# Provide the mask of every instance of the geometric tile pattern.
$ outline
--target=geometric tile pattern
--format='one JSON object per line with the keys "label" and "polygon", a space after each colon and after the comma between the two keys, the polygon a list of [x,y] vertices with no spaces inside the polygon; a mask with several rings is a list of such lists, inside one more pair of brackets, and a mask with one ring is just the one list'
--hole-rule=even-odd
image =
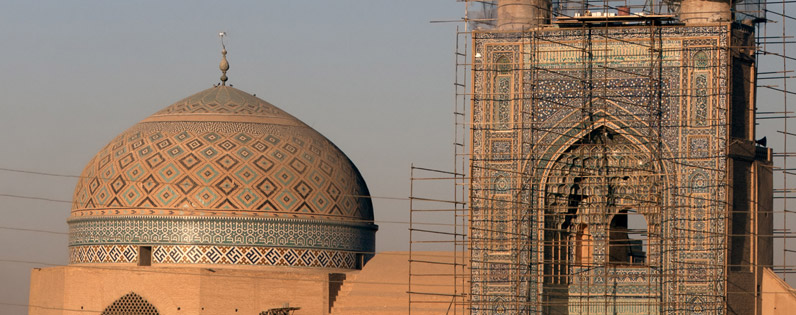
{"label": "geometric tile pattern", "polygon": [[201,245],[222,245],[275,246],[280,247],[330,249],[360,252],[373,252],[375,248],[374,239],[375,230],[373,226],[364,223],[276,218],[224,218],[157,216],[116,216],[97,218],[73,218],[69,220],[70,229],[69,238],[69,246],[108,244],[155,245],[181,245],[186,244]]}
{"label": "geometric tile pattern", "polygon": [[[213,246],[191,245],[157,245],[152,247],[152,263],[159,264],[212,264],[235,265],[288,266],[351,269],[356,268],[356,253],[331,250],[284,248],[249,246]],[[137,263],[138,247],[131,245],[89,245],[87,246],[70,246],[70,264],[91,263]],[[130,253],[127,255],[118,255],[114,253]]]}
{"label": "geometric tile pattern", "polygon": [[69,246],[70,263],[85,263],[89,262],[96,263],[112,262],[121,263],[134,263],[138,261],[138,246],[132,245],[95,245],[91,246]]}
{"label": "geometric tile pattern", "polygon": [[154,215],[271,216],[308,217],[338,220],[373,220],[372,207],[367,188],[359,172],[347,157],[330,141],[297,119],[274,106],[245,92],[226,86],[219,86],[197,93],[166,108],[135,125],[114,139],[88,163],[76,187],[71,216],[102,216],[135,214]]}
{"label": "geometric tile pattern", "polygon": [[101,314],[102,315],[128,315],[132,314],[143,315],[157,315],[159,314],[156,308],[140,296],[133,292],[131,292],[116,300],[112,304],[105,308]]}
{"label": "geometric tile pattern", "polygon": [[291,115],[252,95],[228,86],[218,86],[200,92],[173,104],[145,119],[122,133],[100,150],[85,168],[76,186],[70,219],[70,250],[72,262],[135,262],[138,245],[153,246],[153,263],[200,263],[354,267],[355,252],[374,252],[376,227],[373,223],[373,211],[368,189],[360,173],[346,155],[322,135]]}
{"label": "geometric tile pattern", "polygon": [[[729,34],[737,32],[750,36],[751,31],[722,26],[630,27],[606,27],[587,31],[577,28],[539,28],[516,33],[489,30],[473,32],[473,64],[470,205],[471,314],[543,313],[545,290],[567,290],[545,287],[545,268],[551,261],[545,260],[545,221],[552,219],[541,210],[574,186],[561,186],[563,193],[545,185],[554,181],[551,169],[575,142],[599,128],[619,132],[639,146],[655,143],[659,145],[661,175],[664,216],[649,219],[667,243],[656,244],[663,254],[654,266],[659,274],[649,273],[649,269],[599,268],[582,271],[569,270],[571,277],[568,312],[644,314],[675,313],[691,307],[690,300],[699,293],[705,305],[713,305],[720,315],[726,286],[724,230],[727,211],[726,203],[720,202],[695,207],[684,204],[692,186],[715,200],[728,200],[726,158],[730,93],[728,89],[730,76]],[[683,229],[714,237],[712,250],[695,251],[696,245],[679,240]],[[598,300],[616,296],[623,293],[622,309],[580,309],[598,305]],[[527,236],[527,241],[517,243],[508,251],[501,242],[500,234]],[[661,52],[653,65],[649,52],[652,33]],[[640,308],[651,295],[660,301],[661,309],[652,310]],[[712,224],[685,226],[685,218],[707,218]],[[686,294],[672,294],[684,290],[681,285],[696,287],[705,283],[711,283]],[[509,171],[523,181],[504,181],[501,176]],[[692,173],[702,170],[698,185],[689,183]],[[592,60],[583,59],[587,50],[601,56]],[[513,274],[507,274],[505,265],[526,266],[512,269]],[[514,229],[501,227],[501,222],[511,222]],[[502,67],[507,61],[512,65],[508,74]],[[595,66],[584,76],[587,62]],[[660,86],[661,94],[652,93],[656,85]],[[651,72],[655,68],[655,80],[648,79]],[[659,280],[660,275],[667,275],[667,281]]]}

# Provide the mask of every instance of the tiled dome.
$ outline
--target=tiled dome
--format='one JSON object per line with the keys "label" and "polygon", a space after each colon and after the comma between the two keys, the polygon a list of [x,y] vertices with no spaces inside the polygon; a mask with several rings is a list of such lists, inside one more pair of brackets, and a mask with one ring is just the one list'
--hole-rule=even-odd
{"label": "tiled dome", "polygon": [[[217,86],[183,99],[145,119],[124,132],[109,143],[88,163],[76,187],[70,219],[70,250],[72,263],[115,262],[136,262],[138,245],[153,245],[153,260],[159,263],[206,263],[300,265],[349,268],[356,252],[372,252],[375,230],[372,205],[365,182],[352,162],[329,140],[299,120],[276,107],[252,95],[228,86]],[[238,251],[218,253],[208,256],[218,247],[231,247]],[[331,264],[322,262],[324,253],[341,262]]]}

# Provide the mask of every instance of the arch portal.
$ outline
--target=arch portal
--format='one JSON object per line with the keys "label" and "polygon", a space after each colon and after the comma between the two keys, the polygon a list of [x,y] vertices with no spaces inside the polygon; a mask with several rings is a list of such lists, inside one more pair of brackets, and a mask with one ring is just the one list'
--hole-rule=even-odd
{"label": "arch portal", "polygon": [[662,181],[659,164],[650,152],[640,147],[623,135],[606,127],[599,127],[574,143],[556,159],[545,181],[545,191],[542,211],[538,211],[542,225],[544,265],[543,274],[543,300],[547,314],[568,314],[573,287],[583,284],[573,284],[574,279],[587,274],[604,275],[616,267],[647,267],[659,263],[660,245],[656,238],[650,238],[659,231]]}

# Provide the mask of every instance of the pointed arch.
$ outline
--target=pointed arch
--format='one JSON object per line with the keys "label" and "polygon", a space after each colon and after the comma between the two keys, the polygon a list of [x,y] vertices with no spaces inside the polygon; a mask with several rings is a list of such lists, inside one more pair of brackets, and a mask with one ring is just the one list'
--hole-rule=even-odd
{"label": "pointed arch", "polygon": [[511,61],[508,56],[504,55],[500,55],[495,62],[496,64],[496,70],[497,70],[499,74],[508,74],[512,69]]}
{"label": "pointed arch", "polygon": [[142,297],[133,292],[130,292],[115,301],[104,309],[101,315],[159,315],[159,313],[155,306],[151,304]]}
{"label": "pointed arch", "polygon": [[696,297],[691,299],[689,303],[691,310],[690,314],[693,315],[701,315],[706,313],[705,303],[703,299],[700,297]]}
{"label": "pointed arch", "polygon": [[[557,305],[565,305],[563,292],[569,292],[573,274],[583,274],[607,264],[650,266],[648,258],[648,231],[659,231],[662,187],[661,167],[652,152],[643,143],[627,134],[615,131],[608,121],[582,135],[554,157],[540,182],[543,194],[536,212],[541,229],[539,236],[543,239],[541,251],[545,261],[542,280],[543,299]],[[632,226],[628,224],[628,212],[640,215],[640,224]],[[656,263],[661,252],[657,248],[654,252]],[[551,306],[546,312],[553,313],[559,310]]]}
{"label": "pointed arch", "polygon": [[509,129],[512,120],[513,110],[513,106],[514,84],[513,63],[511,58],[511,54],[504,53],[495,55],[495,70],[492,85],[492,96],[493,94],[492,107],[493,127],[499,129]]}
{"label": "pointed arch", "polygon": [[[650,142],[642,140],[650,136],[649,132],[653,132],[655,137],[661,136],[652,126],[624,108],[609,100],[593,99],[593,103],[602,103],[607,107],[621,115],[621,117],[616,117],[604,109],[595,111],[592,116],[600,118],[593,120],[584,116],[574,122],[571,117],[578,115],[579,111],[572,111],[568,116],[561,118],[555,125],[545,128],[551,130],[557,130],[541,137],[537,142],[545,144],[546,148],[531,154],[542,154],[535,158],[529,156],[525,159],[526,163],[522,168],[526,174],[540,178],[548,178],[552,165],[564,152],[596,130],[603,128],[621,136],[638,149],[648,153],[657,152],[662,156],[672,156],[671,151],[667,143],[659,143],[663,146],[651,146]],[[661,164],[654,165],[660,172],[665,172],[666,165]],[[668,182],[668,178],[664,177],[664,181]],[[535,171],[540,169],[542,173]]]}
{"label": "pointed arch", "polygon": [[692,66],[698,69],[705,69],[709,67],[710,63],[710,58],[707,53],[703,50],[698,50],[698,51],[694,53],[692,60]]}
{"label": "pointed arch", "polygon": [[571,292],[581,292],[583,283],[578,280],[581,276],[605,274],[609,268],[610,221],[619,210],[632,209],[644,216],[642,228],[630,230],[625,226],[625,235],[636,232],[649,242],[634,247],[629,260],[644,261],[637,266],[625,266],[653,274],[657,272],[662,260],[661,241],[660,235],[666,208],[662,207],[672,197],[667,188],[673,180],[665,169],[675,167],[664,158],[672,155],[673,150],[665,142],[657,121],[642,109],[623,106],[605,99],[593,99],[587,111],[572,110],[554,120],[543,122],[536,133],[530,135],[532,147],[528,150],[522,170],[527,177],[522,190],[533,218],[526,228],[539,242],[532,244],[543,262],[539,276],[540,298],[545,304],[544,313],[566,313]]}

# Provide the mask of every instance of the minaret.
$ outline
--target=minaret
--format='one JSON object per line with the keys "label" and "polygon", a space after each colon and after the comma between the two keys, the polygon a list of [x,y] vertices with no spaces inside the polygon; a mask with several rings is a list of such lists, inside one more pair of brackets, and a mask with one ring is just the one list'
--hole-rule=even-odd
{"label": "minaret", "polygon": [[732,21],[732,0],[682,0],[680,7],[679,19],[687,25],[689,25],[722,22],[728,22]]}
{"label": "minaret", "polygon": [[497,5],[498,23],[499,30],[514,31],[519,31],[532,28],[542,24],[548,24],[551,16],[551,0],[499,0]]}

